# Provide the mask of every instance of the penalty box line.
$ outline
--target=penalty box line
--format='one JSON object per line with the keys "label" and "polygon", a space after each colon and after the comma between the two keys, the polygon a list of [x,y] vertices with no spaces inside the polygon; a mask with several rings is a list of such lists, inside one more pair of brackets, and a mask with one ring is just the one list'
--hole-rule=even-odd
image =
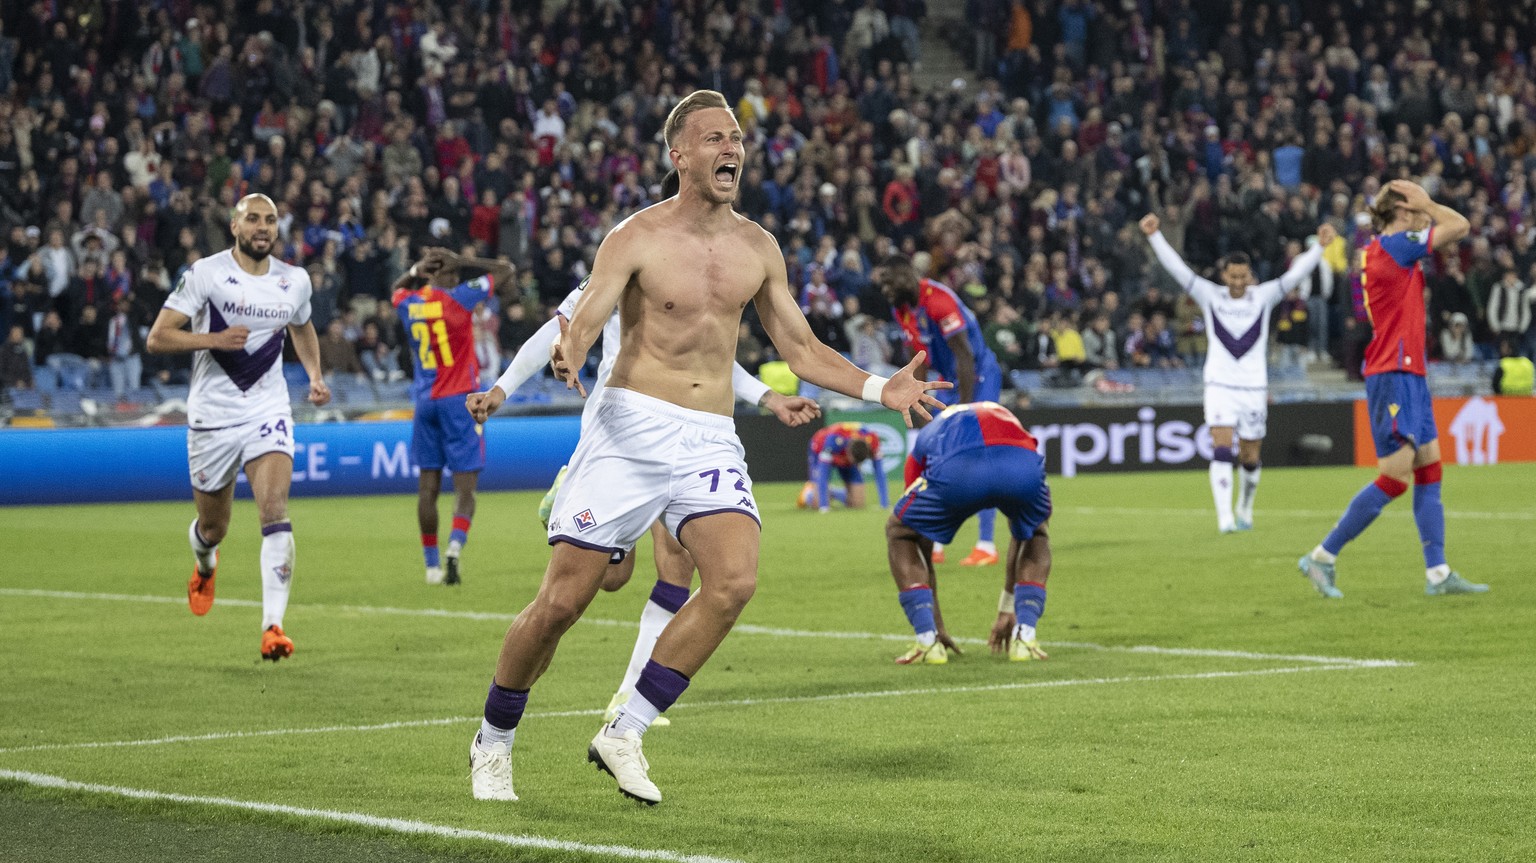
{"label": "penalty box line", "polygon": [[[671,710],[729,707],[800,704],[927,695],[948,695],[1105,685],[1224,679],[1314,672],[1403,667],[1408,663],[1366,665],[1336,662],[1328,664],[1309,664],[1237,671],[1190,672],[1177,674],[1065,679],[946,687],[938,686],[808,695],[729,699],[677,703]],[[128,740],[41,744],[0,749],[0,755],[44,751],[117,748],[327,733],[357,733],[468,724],[480,721],[480,716],[459,716],[358,725],[332,725],[319,727],[220,732]],[[599,709],[529,712],[524,719],[537,719],[602,716],[606,710]]]}
{"label": "penalty box line", "polygon": [[73,781],[53,775],[0,769],[0,780],[9,780],[40,788],[139,800],[208,806],[366,827],[380,831],[451,839],[483,841],[513,847],[579,853],[610,859],[660,860],[670,863],[742,863],[737,860],[706,855],[695,855],[661,849],[647,849],[622,845],[594,844],[523,834],[508,834],[460,828],[420,821],[370,815],[365,813],[309,808],[220,797],[191,795]]}
{"label": "penalty box line", "polygon": [[[1048,647],[1137,654],[1311,663],[1365,668],[1382,667],[1412,667],[1414,663],[1402,660],[1271,653],[1200,648],[1163,647],[1154,645],[1106,645],[1090,642],[1042,641]],[[419,609],[373,606],[294,603],[289,608],[324,613],[372,614],[501,622],[511,623],[518,615],[504,612],[481,612],[445,609]],[[850,631],[806,630],[737,623],[732,629],[733,633],[778,637],[911,642],[912,635]],[[31,589],[0,588],[0,596],[96,601],[131,602],[180,605],[186,601],[183,597],[77,592]],[[638,629],[638,621],[583,617],[580,622],[586,625]],[[217,604],[235,607],[260,608],[260,601],[236,599],[219,599]],[[954,640],[962,644],[983,645],[987,641],[979,638],[961,637]]]}

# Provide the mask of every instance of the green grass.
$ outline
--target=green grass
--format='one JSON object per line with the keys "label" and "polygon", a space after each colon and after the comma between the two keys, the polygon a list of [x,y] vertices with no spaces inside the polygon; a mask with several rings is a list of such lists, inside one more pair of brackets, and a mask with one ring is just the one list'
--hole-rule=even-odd
{"label": "green grass", "polygon": [[[0,768],[86,783],[409,820],[467,830],[758,861],[1507,860],[1536,858],[1536,740],[1529,714],[1536,692],[1536,514],[1531,505],[1536,465],[1446,470],[1451,560],[1467,577],[1494,585],[1489,596],[1426,598],[1410,505],[1400,500],[1340,560],[1341,601],[1321,600],[1293,568],[1371,473],[1346,469],[1269,470],[1260,493],[1257,532],[1218,537],[1203,473],[1079,477],[1053,481],[1055,565],[1042,633],[1050,662],[1010,665],[976,647],[945,667],[894,667],[902,640],[829,636],[832,632],[900,635],[906,628],[884,560],[881,512],[797,512],[791,485],[757,487],[767,524],[758,592],[741,623],[645,747],[666,802],[646,809],[626,801],[583,758],[597,718],[545,714],[602,709],[623,672],[650,579],[644,548],[634,585],[595,602],[535,691],[514,754],[519,804],[480,804],[469,798],[465,756],[507,620],[532,597],[547,558],[530,493],[483,495],[458,590],[422,585],[411,498],[301,499],[292,504],[299,554],[287,623],[298,653],[277,666],[257,661],[259,609],[260,596],[254,509],[240,502],[222,556],[218,606],[202,620],[185,611],[188,504],[5,509],[0,554]],[[0,782],[0,858],[7,861],[316,860],[596,860],[592,853],[509,847],[484,839],[412,835],[312,817]],[[945,616],[957,637],[985,638],[1003,572],[940,568]],[[1308,660],[1097,649],[1097,644],[1402,661],[1395,667],[1346,667]],[[69,744],[335,726],[337,730],[89,749]],[[487,619],[395,613],[383,609],[495,613]],[[165,603],[27,592],[166,598]],[[373,731],[356,726],[448,720]]]}

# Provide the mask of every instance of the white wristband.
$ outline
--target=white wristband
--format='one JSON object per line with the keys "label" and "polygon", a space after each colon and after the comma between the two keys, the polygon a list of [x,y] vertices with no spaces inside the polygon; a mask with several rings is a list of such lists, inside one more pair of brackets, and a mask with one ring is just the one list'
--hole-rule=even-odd
{"label": "white wristband", "polygon": [[882,403],[881,395],[884,387],[890,379],[874,375],[870,375],[864,383],[861,397],[864,401],[878,403]]}
{"label": "white wristband", "polygon": [[1014,596],[1010,589],[1004,588],[1001,592],[998,609],[999,614],[1012,613],[1015,611]]}

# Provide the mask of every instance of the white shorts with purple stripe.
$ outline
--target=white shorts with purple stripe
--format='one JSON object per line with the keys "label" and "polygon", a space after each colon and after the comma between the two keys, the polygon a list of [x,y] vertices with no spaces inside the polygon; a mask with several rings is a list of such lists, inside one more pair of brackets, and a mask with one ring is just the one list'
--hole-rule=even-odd
{"label": "white shorts with purple stripe", "polygon": [[722,513],[741,513],[761,524],[742,448],[730,417],[692,410],[629,390],[606,386],[592,397],[599,401],[583,423],[580,439],[552,507],[548,530],[549,543],[566,542],[584,548],[606,551],[620,559],[659,517],[675,537],[692,518]]}
{"label": "white shorts with purple stripe", "polygon": [[248,462],[272,452],[280,452],[292,459],[295,452],[292,415],[286,411],[274,411],[266,418],[220,429],[189,429],[187,440],[191,484],[196,490],[209,493],[217,492],[234,482],[240,469]]}

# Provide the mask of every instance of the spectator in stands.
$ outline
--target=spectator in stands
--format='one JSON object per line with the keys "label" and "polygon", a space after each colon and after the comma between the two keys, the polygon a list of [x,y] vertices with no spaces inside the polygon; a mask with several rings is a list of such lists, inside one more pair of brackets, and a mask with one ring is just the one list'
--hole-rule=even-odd
{"label": "spectator in stands", "polygon": [[105,360],[109,382],[115,396],[121,398],[141,385],[143,369],[144,340],[140,328],[132,318],[133,304],[131,297],[124,296],[115,300],[113,313],[106,325]]}
{"label": "spectator in stands", "polygon": [[1536,300],[1536,287],[1530,288],[1520,281],[1517,273],[1513,267],[1505,267],[1501,279],[1492,286],[1488,301],[1486,318],[1494,339],[1499,343],[1509,340],[1517,343],[1532,326],[1532,305]]}
{"label": "spectator in stands", "polygon": [[1454,364],[1462,364],[1470,362],[1476,358],[1475,346],[1471,334],[1467,315],[1458,312],[1451,315],[1449,324],[1442,329],[1439,336],[1439,342],[1441,349],[1441,360]]}
{"label": "spectator in stands", "polygon": [[319,338],[321,369],[327,377],[337,374],[348,374],[360,378],[365,374],[355,346],[346,338],[344,322],[339,318],[334,318],[329,321],[323,335]]}
{"label": "spectator in stands", "polygon": [[1184,364],[1177,352],[1175,338],[1168,326],[1167,317],[1161,312],[1155,312],[1149,318],[1143,328],[1143,338],[1144,350],[1150,366],[1160,368],[1181,368]]}
{"label": "spectator in stands", "polygon": [[0,388],[9,389],[31,389],[34,385],[31,354],[28,349],[25,328],[19,324],[9,327],[7,341],[0,348]]}
{"label": "spectator in stands", "polygon": [[1308,314],[1307,301],[1301,297],[1299,288],[1293,287],[1285,295],[1274,311],[1273,323],[1271,328],[1274,333],[1279,355],[1277,367],[1281,369],[1300,370],[1305,368],[1303,361],[1308,338]]}
{"label": "spectator in stands", "polygon": [[1082,332],[1086,365],[1091,368],[1113,370],[1120,368],[1118,337],[1110,325],[1110,316],[1102,311],[1092,317],[1090,326]]}

